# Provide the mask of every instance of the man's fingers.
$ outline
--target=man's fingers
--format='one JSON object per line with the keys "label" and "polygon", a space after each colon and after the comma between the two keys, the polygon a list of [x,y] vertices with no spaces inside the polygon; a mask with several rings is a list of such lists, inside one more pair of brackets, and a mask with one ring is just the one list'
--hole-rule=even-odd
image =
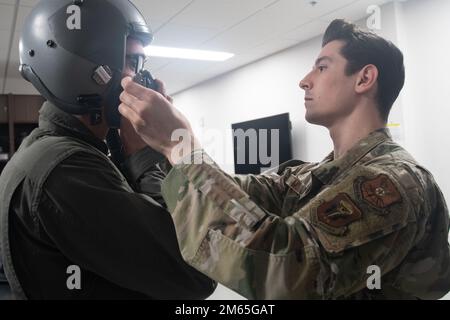
{"label": "man's fingers", "polygon": [[119,105],[119,111],[123,117],[124,117],[129,120],[135,129],[137,131],[139,131],[137,130],[146,126],[146,122],[128,105],[127,105],[123,103]]}
{"label": "man's fingers", "polygon": [[125,91],[123,91],[120,96],[120,101],[130,107],[136,112],[138,112],[138,107],[141,102],[138,98],[133,95],[130,94]]}
{"label": "man's fingers", "polygon": [[155,79],[155,81],[157,85],[157,91],[163,95],[166,96],[166,91],[164,83],[160,80],[159,79]]}
{"label": "man's fingers", "polygon": [[158,92],[160,93],[171,103],[173,102],[173,98],[172,97],[167,95],[164,83],[160,80],[159,79],[155,79],[156,84],[157,82]]}
{"label": "man's fingers", "polygon": [[132,95],[141,100],[144,100],[146,96],[148,96],[150,89],[144,87],[137,83],[133,81],[131,77],[126,77],[122,79],[121,84],[125,92]]}
{"label": "man's fingers", "polygon": [[167,96],[166,94],[165,98],[172,104],[173,102],[173,98],[171,96]]}

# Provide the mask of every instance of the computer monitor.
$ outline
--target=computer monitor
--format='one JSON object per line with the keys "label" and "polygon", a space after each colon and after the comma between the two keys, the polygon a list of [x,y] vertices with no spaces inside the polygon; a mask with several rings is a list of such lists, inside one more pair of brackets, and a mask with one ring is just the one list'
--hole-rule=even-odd
{"label": "computer monitor", "polygon": [[275,167],[282,163],[292,159],[292,150],[291,125],[289,113],[282,114],[254,120],[232,124],[234,151],[234,165],[236,174],[259,174],[267,169]]}

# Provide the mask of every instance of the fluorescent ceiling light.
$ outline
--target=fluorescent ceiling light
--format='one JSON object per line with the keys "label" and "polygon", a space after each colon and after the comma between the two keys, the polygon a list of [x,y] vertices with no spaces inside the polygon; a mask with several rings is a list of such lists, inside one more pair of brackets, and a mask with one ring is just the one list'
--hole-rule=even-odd
{"label": "fluorescent ceiling light", "polygon": [[224,61],[229,59],[234,56],[234,54],[223,52],[211,51],[199,50],[187,49],[168,47],[154,46],[152,45],[145,48],[146,54],[151,57],[162,57],[184,59],[198,60],[215,61]]}

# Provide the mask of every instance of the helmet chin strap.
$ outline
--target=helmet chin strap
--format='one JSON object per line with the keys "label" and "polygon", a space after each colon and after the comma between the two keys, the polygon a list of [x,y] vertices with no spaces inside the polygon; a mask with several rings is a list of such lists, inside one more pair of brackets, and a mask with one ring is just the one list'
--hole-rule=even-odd
{"label": "helmet chin strap", "polygon": [[101,96],[97,95],[82,95],[78,97],[77,96],[77,101],[82,104],[86,106],[88,111],[87,113],[89,114],[90,124],[94,126],[99,124],[103,121],[101,104],[102,100]]}
{"label": "helmet chin strap", "polygon": [[123,89],[121,85],[122,76],[122,71],[118,70],[115,74],[112,81],[113,83],[110,88],[108,93],[105,98],[103,102],[103,106],[105,107],[105,118],[108,128],[119,128],[121,121],[121,115],[118,109],[120,103],[120,94],[122,93]]}
{"label": "helmet chin strap", "polygon": [[120,169],[122,165],[125,160],[122,141],[121,141],[118,129],[112,128],[110,128],[106,137],[106,142],[109,149],[110,150],[111,158],[114,164]]}

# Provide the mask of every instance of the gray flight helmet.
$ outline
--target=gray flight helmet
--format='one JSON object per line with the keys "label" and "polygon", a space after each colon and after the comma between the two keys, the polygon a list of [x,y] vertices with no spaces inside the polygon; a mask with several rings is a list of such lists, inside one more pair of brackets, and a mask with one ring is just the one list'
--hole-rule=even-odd
{"label": "gray flight helmet", "polygon": [[126,57],[126,41],[129,36],[139,39],[146,47],[153,39],[151,31],[139,10],[128,0],[41,0],[32,10],[23,27],[19,48],[20,54],[20,72],[25,79],[33,84],[42,96],[66,112],[79,115],[90,114],[92,125],[101,121],[101,108],[105,107],[106,119],[109,127],[116,128],[120,126],[120,113],[118,112],[119,96],[122,90],[120,84]]}

